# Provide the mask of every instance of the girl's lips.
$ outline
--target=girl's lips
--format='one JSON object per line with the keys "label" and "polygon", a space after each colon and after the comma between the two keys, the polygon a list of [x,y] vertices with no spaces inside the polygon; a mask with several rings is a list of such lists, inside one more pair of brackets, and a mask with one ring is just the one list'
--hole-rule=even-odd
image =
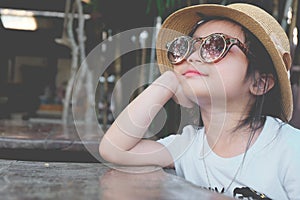
{"label": "girl's lips", "polygon": [[200,76],[208,76],[206,75],[201,73],[201,72],[194,70],[189,70],[187,71],[182,75],[187,77]]}

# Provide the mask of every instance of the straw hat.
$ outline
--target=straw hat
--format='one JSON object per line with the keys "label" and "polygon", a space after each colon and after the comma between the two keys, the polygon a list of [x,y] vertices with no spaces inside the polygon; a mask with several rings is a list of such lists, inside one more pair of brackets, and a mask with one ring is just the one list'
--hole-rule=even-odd
{"label": "straw hat", "polygon": [[201,20],[201,16],[219,16],[228,18],[240,24],[246,28],[256,36],[264,46],[273,61],[278,77],[281,92],[283,108],[287,121],[291,119],[293,108],[292,95],[288,72],[291,66],[292,59],[291,61],[289,40],[285,32],[275,18],[260,8],[253,5],[242,3],[235,3],[227,6],[212,4],[204,4],[187,7],[179,10],[170,15],[163,23],[157,39],[157,43],[156,47],[157,51],[157,59],[161,73],[173,66],[170,64],[166,55],[166,43],[179,36],[180,35],[187,35],[191,31],[195,24]]}

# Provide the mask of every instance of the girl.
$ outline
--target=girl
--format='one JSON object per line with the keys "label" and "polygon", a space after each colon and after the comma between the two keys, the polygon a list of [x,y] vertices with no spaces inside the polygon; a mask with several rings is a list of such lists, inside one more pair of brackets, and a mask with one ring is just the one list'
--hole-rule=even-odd
{"label": "girl", "polygon": [[[162,75],[124,109],[104,136],[100,144],[99,150],[102,157],[110,162],[123,165],[154,165],[175,168],[176,174],[195,184],[208,189],[238,198],[269,199],[300,199],[300,132],[286,123],[291,119],[292,109],[292,95],[288,74],[291,64],[288,39],[284,31],[273,17],[258,7],[246,4],[233,4],[226,6],[207,4],[203,4],[182,9],[174,13],[165,20],[157,40],[157,57]],[[195,126],[189,125],[184,128],[181,134],[169,136],[158,141],[141,139],[157,113],[170,98],[174,98],[180,105],[187,107],[197,105],[201,113],[201,126]]]}

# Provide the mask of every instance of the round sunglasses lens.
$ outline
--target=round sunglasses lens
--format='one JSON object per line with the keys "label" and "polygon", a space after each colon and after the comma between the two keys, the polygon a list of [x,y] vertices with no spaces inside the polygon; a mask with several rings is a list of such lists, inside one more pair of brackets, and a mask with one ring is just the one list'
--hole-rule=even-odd
{"label": "round sunglasses lens", "polygon": [[168,49],[168,53],[167,53],[169,61],[172,63],[178,63],[182,61],[187,53],[189,47],[189,43],[188,38],[184,37],[180,37],[176,39],[175,39],[170,45]]}
{"label": "round sunglasses lens", "polygon": [[215,61],[219,59],[222,55],[226,47],[226,43],[223,37],[219,35],[213,35],[204,40],[200,49],[200,56],[205,62],[210,63]]}

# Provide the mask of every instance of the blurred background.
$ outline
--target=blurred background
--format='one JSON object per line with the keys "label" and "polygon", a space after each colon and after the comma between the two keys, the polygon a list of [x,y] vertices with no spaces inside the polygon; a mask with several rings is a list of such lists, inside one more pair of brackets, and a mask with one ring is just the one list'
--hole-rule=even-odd
{"label": "blurred background", "polygon": [[[294,112],[291,123],[300,129],[300,92],[299,87],[300,61],[298,39],[299,41],[299,7],[298,0],[266,0],[262,1],[254,0],[243,1],[223,0],[132,0],[125,1],[118,0],[0,0],[0,112],[2,141],[7,138],[14,139],[12,143],[21,138],[25,139],[24,126],[30,135],[24,143],[38,137],[34,132],[53,130],[53,124],[60,124],[69,123],[72,116],[70,109],[72,105],[71,100],[72,91],[71,89],[72,81],[84,57],[105,39],[123,31],[135,28],[159,26],[168,15],[178,9],[190,5],[205,3],[227,4],[237,2],[245,2],[259,6],[274,16],[286,31],[289,37],[294,61],[291,71],[291,80],[294,98]],[[99,80],[98,88],[95,94],[97,121],[106,129],[113,121],[112,111],[116,105],[112,105],[111,94],[117,80],[131,68],[141,64],[156,61],[151,49],[135,51],[123,56],[111,65]],[[169,113],[167,118],[176,118],[177,109],[173,109],[174,105],[170,102],[166,107]],[[177,127],[167,121],[161,135],[177,130]],[[138,46],[142,46],[142,41],[132,36],[132,41]],[[1,147],[5,149],[12,149],[12,144],[8,145],[4,142]],[[149,33],[145,40],[154,41],[153,34]],[[47,129],[29,129],[38,124]],[[56,134],[60,135],[61,129],[56,129]],[[23,135],[16,136],[23,130]],[[13,127],[24,127],[15,130]],[[43,139],[50,138],[48,134]],[[14,156],[8,153],[6,157]],[[17,121],[20,123],[14,123],[10,121]],[[71,139],[65,136],[65,140]]]}

